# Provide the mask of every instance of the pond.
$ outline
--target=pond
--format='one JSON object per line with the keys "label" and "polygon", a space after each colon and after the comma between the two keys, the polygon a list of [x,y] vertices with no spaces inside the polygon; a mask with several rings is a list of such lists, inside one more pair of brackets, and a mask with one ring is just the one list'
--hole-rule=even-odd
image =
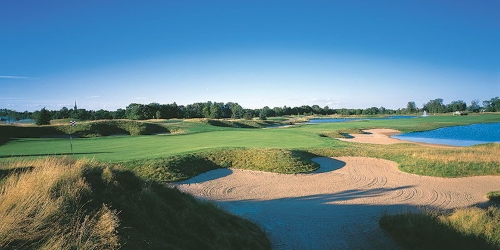
{"label": "pond", "polygon": [[469,125],[446,127],[428,131],[419,132],[415,132],[391,136],[394,138],[416,142],[448,145],[457,146],[469,146],[487,143],[500,142],[500,122],[496,123],[474,124]]}
{"label": "pond", "polygon": [[387,117],[379,117],[369,118],[361,117],[351,118],[353,117],[345,118],[323,118],[312,119],[307,123],[328,123],[347,122],[355,121],[372,120],[384,120],[403,119],[408,119],[418,117],[416,116],[389,116]]}

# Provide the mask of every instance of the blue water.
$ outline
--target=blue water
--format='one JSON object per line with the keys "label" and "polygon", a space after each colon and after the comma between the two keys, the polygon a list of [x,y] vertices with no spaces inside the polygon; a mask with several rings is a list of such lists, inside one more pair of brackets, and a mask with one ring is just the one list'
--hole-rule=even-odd
{"label": "blue water", "polygon": [[309,120],[309,123],[327,123],[346,122],[356,121],[369,120],[383,120],[402,119],[407,119],[414,118],[417,116],[388,116],[390,117],[372,118],[330,118],[320,119],[322,118],[317,119],[313,119]]}
{"label": "blue water", "polygon": [[500,121],[499,123],[477,124],[462,126],[457,126],[441,128],[435,130],[419,132],[415,132],[391,136],[394,138],[418,142],[449,145],[456,146],[470,146],[480,144],[496,142],[500,142]]}

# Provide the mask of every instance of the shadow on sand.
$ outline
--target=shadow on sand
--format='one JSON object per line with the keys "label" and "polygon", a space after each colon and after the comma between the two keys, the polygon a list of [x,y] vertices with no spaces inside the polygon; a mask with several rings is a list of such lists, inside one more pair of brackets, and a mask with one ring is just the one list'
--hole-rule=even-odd
{"label": "shadow on sand", "polygon": [[320,168],[315,171],[311,172],[314,173],[324,173],[329,172],[340,169],[346,165],[346,163],[342,161],[331,158],[325,157],[316,157],[318,158],[314,158],[311,160],[321,166],[320,167]]}
{"label": "shadow on sand", "polygon": [[203,173],[184,181],[178,182],[176,183],[179,184],[193,184],[200,183],[217,179],[228,176],[229,175],[234,172],[230,169],[226,168],[221,168],[219,169],[211,170],[207,172]]}
{"label": "shadow on sand", "polygon": [[[386,193],[413,187],[404,186],[395,188],[381,188],[369,190],[355,189],[334,193],[282,198],[270,200],[252,200],[218,201],[219,206],[229,212],[248,219],[260,225],[270,237],[273,245],[273,249],[401,249],[379,226],[379,220],[382,215],[387,213],[391,214],[412,211],[418,211],[416,207],[408,204],[370,204],[362,200],[384,195]],[[351,202],[358,199],[360,200],[359,204]]]}

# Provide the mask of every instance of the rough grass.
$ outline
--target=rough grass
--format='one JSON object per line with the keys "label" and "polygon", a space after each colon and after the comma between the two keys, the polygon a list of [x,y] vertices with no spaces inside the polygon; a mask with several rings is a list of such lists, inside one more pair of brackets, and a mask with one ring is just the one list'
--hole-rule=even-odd
{"label": "rough grass", "polygon": [[361,156],[381,158],[398,162],[400,170],[410,173],[429,176],[448,177],[459,177],[483,175],[500,175],[500,156],[500,144],[496,143],[480,145],[469,147],[443,147],[414,144],[409,144],[377,145],[357,143],[346,143],[334,148],[316,148],[307,150],[313,154],[332,157],[343,156]]}
{"label": "rough grass", "polygon": [[122,164],[132,169],[139,175],[148,179],[164,182],[177,181],[184,180],[213,169],[229,167],[288,174],[310,172],[318,168],[317,164],[309,159],[313,156],[305,152],[280,149],[248,149],[228,148],[205,151],[200,153],[180,155],[163,158],[157,158],[127,162]]}
{"label": "rough grass", "polygon": [[473,208],[466,208],[458,209],[450,213],[442,213],[433,211],[421,213],[408,213],[396,215],[384,215],[380,220],[380,226],[386,231],[402,246],[409,249],[500,249],[500,209],[496,207],[491,207],[484,209],[472,207]]}
{"label": "rough grass", "polygon": [[270,243],[262,231],[252,223],[221,211],[212,204],[201,202],[175,189],[151,182],[145,182],[131,172],[85,160],[74,160],[67,158],[48,158],[39,160],[2,163],[0,169],[10,170],[9,177],[3,177],[0,186],[0,249],[193,249],[270,249]]}
{"label": "rough grass", "polygon": [[488,199],[489,199],[494,202],[498,204],[500,204],[500,191],[492,191],[487,194]]}

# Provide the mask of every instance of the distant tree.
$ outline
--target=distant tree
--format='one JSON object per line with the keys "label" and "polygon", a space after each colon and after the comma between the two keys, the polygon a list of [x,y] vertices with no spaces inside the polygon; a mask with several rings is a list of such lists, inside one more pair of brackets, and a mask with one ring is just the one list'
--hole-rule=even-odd
{"label": "distant tree", "polygon": [[101,109],[94,112],[92,112],[93,118],[94,120],[111,119],[113,118],[112,113],[106,110]]}
{"label": "distant tree", "polygon": [[459,101],[452,101],[447,107],[447,111],[450,112],[460,111],[464,111],[468,108],[467,107],[466,103],[462,100],[457,100]]}
{"label": "distant tree", "polygon": [[268,106],[266,106],[260,110],[259,115],[259,120],[267,120],[269,110],[270,110]]}
{"label": "distant tree", "polygon": [[495,97],[487,101],[483,101],[483,108],[484,108],[486,112],[500,112],[500,99],[499,97]]}
{"label": "distant tree", "polygon": [[132,103],[127,106],[125,111],[126,117],[127,118],[133,120],[142,120],[146,119],[145,112],[145,105],[142,104]]}
{"label": "distant tree", "polygon": [[211,118],[211,110],[212,102],[208,101],[210,102],[204,103],[203,107],[202,112],[204,118]]}
{"label": "distant tree", "polygon": [[112,112],[112,119],[125,119],[126,117],[126,111],[123,109],[117,109],[116,111]]}
{"label": "distant tree", "polygon": [[209,118],[213,118],[218,119],[222,118],[223,110],[224,103],[220,103],[214,102],[210,107],[210,113]]}
{"label": "distant tree", "polygon": [[481,108],[479,104],[479,100],[478,99],[474,99],[473,101],[472,99],[470,106],[469,104],[468,110],[472,112],[479,112]]}
{"label": "distant tree", "polygon": [[59,115],[60,119],[62,119],[69,118],[70,116],[70,112],[68,108],[66,107],[64,107],[59,110]]}
{"label": "distant tree", "polygon": [[38,112],[36,112],[35,119],[35,123],[38,125],[48,125],[50,124],[51,116],[51,112],[46,109],[45,110],[45,107]]}
{"label": "distant tree", "polygon": [[313,113],[316,114],[324,114],[324,110],[318,105],[313,105],[311,108]]}
{"label": "distant tree", "polygon": [[239,119],[243,117],[243,112],[244,114],[243,108],[237,103],[228,103],[229,108],[231,112],[231,118],[235,119]]}
{"label": "distant tree", "polygon": [[443,103],[443,99],[439,98],[433,100],[431,100],[427,103],[422,106],[424,106],[423,109],[426,110],[431,113],[442,113],[446,112],[446,107]]}
{"label": "distant tree", "polygon": [[406,109],[406,113],[408,114],[412,114],[417,112],[417,108],[415,102],[413,101],[411,101],[407,103]]}
{"label": "distant tree", "polygon": [[372,107],[370,108],[364,109],[362,113],[364,115],[375,115],[380,113],[380,109],[376,107]]}
{"label": "distant tree", "polygon": [[254,115],[254,111],[250,109],[244,109],[243,114],[243,119],[249,120],[253,119]]}

